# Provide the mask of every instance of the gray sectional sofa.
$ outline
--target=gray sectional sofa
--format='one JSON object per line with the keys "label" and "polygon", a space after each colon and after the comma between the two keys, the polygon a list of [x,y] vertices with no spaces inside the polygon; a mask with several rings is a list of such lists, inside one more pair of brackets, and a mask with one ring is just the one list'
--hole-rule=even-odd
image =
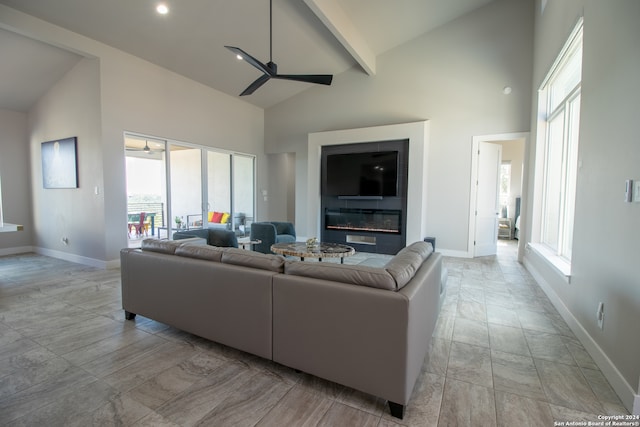
{"label": "gray sectional sofa", "polygon": [[392,415],[402,418],[429,347],[444,293],[441,254],[433,252],[431,243],[417,242],[401,250],[384,268],[286,260],[282,256],[264,254],[233,248],[223,248],[204,245],[203,238],[173,241],[145,240],[142,249],[122,249],[121,254],[122,300],[126,318],[131,320],[138,314],[194,334],[274,361],[281,364],[388,400]]}

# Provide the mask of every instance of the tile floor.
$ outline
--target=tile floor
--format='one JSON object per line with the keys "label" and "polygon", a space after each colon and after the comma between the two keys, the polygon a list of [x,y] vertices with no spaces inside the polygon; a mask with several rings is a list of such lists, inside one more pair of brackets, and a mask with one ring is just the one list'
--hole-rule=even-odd
{"label": "tile floor", "polygon": [[[119,270],[100,270],[34,254],[0,257],[0,426],[194,426],[553,426],[555,421],[595,421],[598,414],[628,413],[600,371],[526,270],[515,259],[515,244],[500,241],[499,256],[474,259],[444,259],[449,271],[448,292],[432,342],[432,346],[403,421],[390,417],[384,401],[205,340],[138,316],[134,322],[125,320],[121,309]],[[348,262],[362,261],[363,253]]]}

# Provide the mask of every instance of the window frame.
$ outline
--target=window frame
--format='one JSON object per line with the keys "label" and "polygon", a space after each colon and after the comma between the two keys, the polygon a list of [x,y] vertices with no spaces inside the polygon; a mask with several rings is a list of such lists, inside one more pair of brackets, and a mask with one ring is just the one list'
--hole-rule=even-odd
{"label": "window frame", "polygon": [[[539,119],[537,140],[535,192],[534,203],[534,216],[531,247],[546,259],[569,280],[571,275],[571,263],[578,161],[581,88],[582,76],[583,38],[583,20],[580,19],[550,69],[539,89],[538,104]],[[559,181],[555,181],[558,190],[557,223],[553,224],[547,221],[549,205],[551,201],[549,190],[549,156],[553,154],[560,155]],[[576,54],[580,55],[579,62],[580,74],[574,85],[561,87],[563,98],[558,103],[557,93],[551,93],[554,89],[554,83],[562,84],[562,79],[571,82],[571,66]],[[557,144],[558,135],[552,135],[552,125],[561,119],[561,142],[560,152],[551,153],[550,147],[554,140]],[[554,237],[555,244],[551,244],[547,234],[551,225],[557,226]],[[556,104],[550,105],[553,100]]]}

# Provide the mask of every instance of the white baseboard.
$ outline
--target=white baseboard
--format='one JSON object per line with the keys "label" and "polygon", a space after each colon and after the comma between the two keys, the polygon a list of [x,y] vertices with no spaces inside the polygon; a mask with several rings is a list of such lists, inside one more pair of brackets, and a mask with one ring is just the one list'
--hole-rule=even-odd
{"label": "white baseboard", "polygon": [[119,260],[105,261],[77,255],[55,250],[36,247],[33,251],[39,254],[76,263],[103,269],[115,268],[119,267]]}
{"label": "white baseboard", "polygon": [[465,251],[452,250],[442,249],[436,248],[436,252],[440,253],[444,256],[460,258],[472,258],[472,256],[469,252]]}
{"label": "white baseboard", "polygon": [[599,368],[621,400],[626,409],[637,415],[640,410],[640,396],[636,395],[635,391],[622,375],[606,354],[575,317],[538,270],[525,258],[523,264],[543,290],[570,328],[582,344]]}
{"label": "white baseboard", "polygon": [[21,247],[17,247],[2,249],[0,249],[0,256],[3,256],[19,254],[25,253],[34,252],[34,248],[31,246],[23,246]]}

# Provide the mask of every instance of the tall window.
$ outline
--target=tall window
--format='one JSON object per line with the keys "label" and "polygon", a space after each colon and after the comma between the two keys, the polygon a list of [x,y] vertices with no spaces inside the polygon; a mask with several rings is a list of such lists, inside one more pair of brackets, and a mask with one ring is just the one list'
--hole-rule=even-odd
{"label": "tall window", "polygon": [[544,149],[538,153],[538,159],[543,165],[541,204],[538,211],[540,218],[540,232],[539,241],[554,253],[567,261],[571,261],[572,249],[578,154],[582,57],[582,21],[576,28],[551,69],[539,93],[539,105],[543,118],[545,131],[539,133],[538,142]]}
{"label": "tall window", "polygon": [[[499,196],[501,209],[505,212],[508,208],[511,200],[510,196],[511,178],[511,161],[505,161],[501,163],[500,172],[500,192]],[[503,216],[505,216],[504,213],[503,211]]]}
{"label": "tall window", "polygon": [[0,228],[4,226],[3,216],[2,205],[2,193],[1,176],[0,179]]}

